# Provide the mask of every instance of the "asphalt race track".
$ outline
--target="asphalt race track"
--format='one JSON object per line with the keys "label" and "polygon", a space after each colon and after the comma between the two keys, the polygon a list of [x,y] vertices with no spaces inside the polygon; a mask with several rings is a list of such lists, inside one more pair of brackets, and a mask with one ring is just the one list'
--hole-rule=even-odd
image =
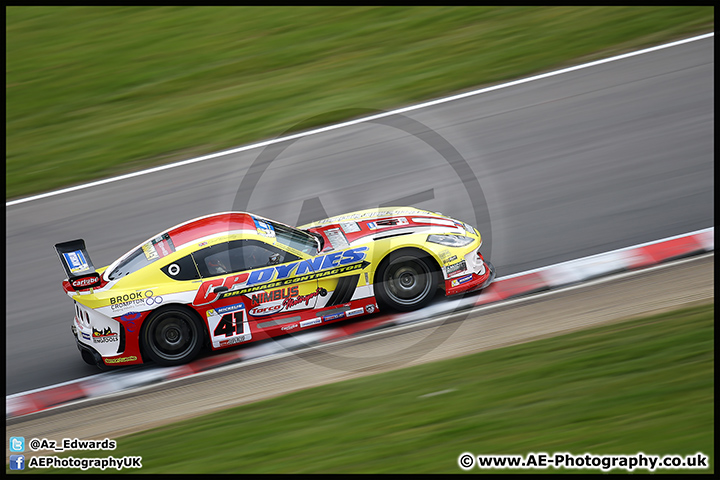
{"label": "asphalt race track", "polygon": [[[358,209],[406,202],[476,224],[485,238],[484,251],[501,276],[713,226],[714,172],[714,38],[706,39],[449,102],[396,116],[317,134],[265,149],[256,149],[96,187],[6,207],[6,394],[11,394],[98,373],[82,361],[71,336],[72,304],[59,287],[64,274],[52,247],[55,243],[84,237],[95,266],[105,265],[161,230],[201,215],[240,208],[292,224]],[[478,189],[468,176],[476,177]]]}
{"label": "asphalt race track", "polygon": [[[476,310],[465,320],[465,313],[435,317],[422,325],[408,324],[401,328],[381,329],[367,336],[352,337],[301,351],[269,356],[172,380],[87,399],[77,403],[60,402],[60,407],[7,419],[7,431],[21,432],[28,438],[114,438],[239,405],[252,403],[304,389],[401,368],[536,340],[574,331],[682,308],[714,302],[714,254],[708,254],[663,264],[648,269],[615,275],[576,285],[486,306]],[[450,337],[435,348],[428,350],[422,342],[430,336],[444,336],[449,333]],[[415,389],[418,397],[431,392]],[[669,273],[675,281],[666,281]],[[389,353],[394,361],[386,361]],[[628,328],[620,323],[618,329]]]}

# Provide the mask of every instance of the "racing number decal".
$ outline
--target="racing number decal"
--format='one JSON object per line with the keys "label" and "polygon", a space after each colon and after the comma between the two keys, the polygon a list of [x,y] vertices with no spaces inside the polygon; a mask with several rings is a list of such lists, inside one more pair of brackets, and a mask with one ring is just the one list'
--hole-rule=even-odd
{"label": "racing number decal", "polygon": [[244,310],[238,312],[230,313],[223,315],[214,331],[214,336],[219,336],[223,335],[227,338],[236,334],[240,335],[244,333]]}
{"label": "racing number decal", "polygon": [[247,314],[244,304],[239,304],[207,310],[207,316],[209,331],[212,332],[212,342],[214,349],[248,341],[252,339],[251,331],[248,323]]}

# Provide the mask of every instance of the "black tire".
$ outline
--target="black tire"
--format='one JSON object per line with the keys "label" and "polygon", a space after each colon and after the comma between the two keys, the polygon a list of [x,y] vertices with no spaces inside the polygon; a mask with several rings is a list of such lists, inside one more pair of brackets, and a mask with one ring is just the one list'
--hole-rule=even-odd
{"label": "black tire", "polygon": [[435,295],[439,283],[437,265],[431,257],[418,251],[410,250],[401,250],[392,253],[382,261],[376,273],[374,287],[376,297],[381,305],[397,311],[409,311],[421,308],[428,304]]}
{"label": "black tire", "polygon": [[144,322],[141,337],[141,345],[144,353],[149,359],[162,366],[173,366],[187,363],[197,356],[204,343],[204,329],[197,316],[184,309],[175,307],[161,309],[155,312]]}

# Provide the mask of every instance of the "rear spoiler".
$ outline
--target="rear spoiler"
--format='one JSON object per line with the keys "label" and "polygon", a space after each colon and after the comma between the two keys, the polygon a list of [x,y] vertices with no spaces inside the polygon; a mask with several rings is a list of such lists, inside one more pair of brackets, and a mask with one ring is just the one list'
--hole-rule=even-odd
{"label": "rear spoiler", "polygon": [[99,286],[101,283],[101,277],[95,270],[85,246],[84,239],[75,240],[56,244],[54,247],[67,276],[69,283],[75,291],[82,290]]}

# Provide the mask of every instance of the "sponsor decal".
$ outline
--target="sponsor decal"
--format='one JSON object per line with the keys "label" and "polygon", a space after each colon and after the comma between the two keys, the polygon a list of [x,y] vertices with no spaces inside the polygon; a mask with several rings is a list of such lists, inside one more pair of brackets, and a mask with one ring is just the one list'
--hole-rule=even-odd
{"label": "sponsor decal", "polygon": [[375,305],[373,304],[369,304],[365,307],[365,311],[369,314],[373,313],[375,310]]}
{"label": "sponsor decal", "polygon": [[89,269],[89,265],[82,251],[78,250],[73,252],[63,253],[66,262],[70,268],[70,272],[74,273]]}
{"label": "sponsor decal", "polygon": [[345,318],[345,312],[338,312],[336,313],[324,316],[322,318],[323,321],[326,322],[339,319],[341,318]]}
{"label": "sponsor decal", "polygon": [[136,331],[137,327],[134,320],[138,320],[141,318],[142,314],[138,312],[130,312],[118,318],[122,323],[124,327],[128,332],[132,333]]}
{"label": "sponsor decal", "polygon": [[108,327],[103,330],[96,330],[93,326],[92,333],[92,337],[93,343],[104,343],[117,342],[119,339],[118,333],[114,332]]}
{"label": "sponsor decal", "polygon": [[[212,303],[216,300],[295,284],[366,268],[370,264],[364,260],[367,254],[368,246],[363,246],[319,256],[306,260],[298,261],[234,275],[219,279],[208,280],[201,285],[192,304],[196,306]],[[215,287],[225,286],[230,290],[222,293],[215,292]]]}
{"label": "sponsor decal", "polygon": [[451,252],[447,249],[442,249],[438,254],[441,259],[446,263],[448,263],[444,261],[449,258],[451,256]]}
{"label": "sponsor decal", "polygon": [[104,359],[105,364],[123,363],[127,362],[136,361],[138,357],[134,356],[129,356],[125,357],[122,357],[114,359]]}
{"label": "sponsor decal", "polygon": [[112,305],[130,301],[137,300],[145,298],[149,298],[153,296],[152,290],[148,290],[143,293],[139,291],[133,292],[134,293],[125,294],[110,298],[110,304]]}
{"label": "sponsor decal", "polygon": [[446,264],[450,263],[457,260],[457,256],[455,255],[452,256],[445,259],[443,259],[443,263]]}
{"label": "sponsor decal", "polygon": [[319,295],[322,296],[327,296],[327,290],[319,286],[315,291],[309,294],[305,295],[298,296],[293,298],[288,298],[284,300],[282,305],[285,309],[289,309],[295,306],[304,302],[306,306],[309,306],[309,301]]}
{"label": "sponsor decal", "polygon": [[272,305],[260,306],[252,308],[249,312],[250,315],[255,316],[259,316],[270,315],[278,312],[283,309],[283,305],[279,304],[275,304],[277,305]]}
{"label": "sponsor decal", "polygon": [[452,280],[451,285],[454,287],[472,280],[473,276],[474,275],[470,274],[463,277],[462,277]]}
{"label": "sponsor decal", "polygon": [[215,348],[251,340],[252,336],[248,322],[244,304],[243,303],[212,309],[207,312],[208,317],[207,319],[209,331],[211,332],[211,339]]}
{"label": "sponsor decal", "polygon": [[466,270],[467,266],[465,260],[463,260],[455,264],[445,267],[448,276],[462,272]]}
{"label": "sponsor decal", "polygon": [[272,225],[257,218],[253,217],[254,222],[256,226],[257,232],[260,235],[272,238],[276,237],[275,236],[274,227],[273,229]]}
{"label": "sponsor decal", "polygon": [[152,261],[157,259],[160,258],[160,257],[156,250],[154,245],[150,242],[145,244],[141,247],[147,259],[147,260]]}
{"label": "sponsor decal", "polygon": [[202,247],[207,245],[208,243],[209,242],[205,241],[200,243],[199,242],[198,247]]}
{"label": "sponsor decal", "polygon": [[346,238],[342,232],[338,227],[333,229],[329,229],[324,232],[331,244],[334,249],[339,249],[347,247],[349,244]]}
{"label": "sponsor decal", "polygon": [[340,226],[345,233],[352,233],[357,232],[361,230],[357,222],[343,222],[339,224],[341,225]]}
{"label": "sponsor decal", "polygon": [[122,323],[124,327],[128,332],[132,333],[136,331],[137,327],[135,321],[140,319],[142,315],[140,312],[130,312],[118,318]]}
{"label": "sponsor decal", "polygon": [[121,322],[122,321],[132,321],[137,320],[143,315],[139,312],[130,312],[120,317]]}
{"label": "sponsor decal", "polygon": [[154,296],[152,290],[148,290],[144,292],[137,291],[132,293],[115,296],[109,299],[111,310],[115,313],[121,313],[129,309],[144,310],[148,307],[152,308],[160,305],[164,301],[162,296]]}
{"label": "sponsor decal", "polygon": [[250,334],[246,334],[244,335],[237,336],[229,339],[218,342],[218,346],[221,347],[232,345],[244,342],[251,340],[251,336]]}
{"label": "sponsor decal", "polygon": [[288,331],[297,328],[299,325],[296,323],[292,323],[294,324],[286,325],[282,326],[281,329],[283,331]]}
{"label": "sponsor decal", "polygon": [[164,257],[175,251],[172,241],[167,233],[166,233],[141,246],[141,248],[147,259],[147,260],[151,262]]}
{"label": "sponsor decal", "polygon": [[87,288],[100,284],[101,282],[100,276],[98,274],[94,274],[90,276],[73,279],[70,282],[73,288],[76,290]]}
{"label": "sponsor decal", "polygon": [[371,230],[375,230],[381,228],[385,228],[400,225],[409,225],[407,219],[403,217],[396,218],[392,218],[380,220],[373,222],[368,222],[367,227]]}
{"label": "sponsor decal", "polygon": [[287,288],[283,288],[259,293],[251,296],[251,305],[258,305],[272,301],[280,300],[294,296],[297,296],[299,293],[299,286],[294,286]]}
{"label": "sponsor decal", "polygon": [[300,327],[305,327],[315,325],[322,323],[322,322],[321,318],[316,318],[314,319],[307,320],[299,322]]}
{"label": "sponsor decal", "polygon": [[312,280],[341,274],[356,270],[360,270],[365,268],[369,265],[369,261],[355,264],[344,266],[328,270],[310,273],[306,275],[298,276],[284,280],[271,282],[264,284],[223,293],[219,295],[221,299],[267,289],[298,283],[307,282]]}
{"label": "sponsor decal", "polygon": [[317,225],[339,223],[343,221],[349,221],[367,219],[387,217],[393,217],[397,215],[423,215],[428,213],[414,208],[408,210],[375,210],[367,212],[344,215],[334,217],[322,220],[315,223]]}
{"label": "sponsor decal", "polygon": [[350,310],[349,310],[345,312],[345,314],[348,318],[349,317],[360,315],[364,313],[364,309],[362,308],[358,308]]}
{"label": "sponsor decal", "polygon": [[[319,295],[323,296],[327,295],[327,290],[319,286],[315,291],[305,295],[298,295],[294,297],[287,297],[283,299],[281,303],[274,302],[274,295],[272,300],[274,304],[270,305],[260,305],[249,311],[250,315],[257,316],[269,315],[278,313],[284,310],[289,310],[299,305],[303,308],[303,303],[305,308],[311,308],[310,301]],[[290,289],[297,294],[297,287]]]}
{"label": "sponsor decal", "polygon": [[119,303],[111,305],[111,311],[119,313],[127,309],[132,308],[136,308],[140,309],[145,307],[145,302],[142,298],[137,300],[127,302]]}
{"label": "sponsor decal", "polygon": [[91,340],[91,338],[89,334],[85,332],[81,332],[82,338],[89,341]]}
{"label": "sponsor decal", "polygon": [[227,306],[215,308],[214,311],[216,315],[222,315],[226,313],[233,312],[235,311],[244,309],[245,307],[244,303],[238,303],[240,304],[235,304]]}
{"label": "sponsor decal", "polygon": [[150,307],[154,306],[159,305],[163,302],[163,298],[160,296],[152,296],[145,299],[145,304]]}
{"label": "sponsor decal", "polygon": [[394,218],[379,220],[375,222],[378,227],[385,227],[401,225],[408,225],[408,220],[404,217],[396,217]]}
{"label": "sponsor decal", "polygon": [[175,276],[180,273],[180,267],[178,264],[172,263],[174,264],[169,265],[168,269],[168,273],[173,276]]}
{"label": "sponsor decal", "polygon": [[170,254],[171,252],[166,240],[163,240],[155,244],[156,251],[158,254],[160,258],[161,258]]}

